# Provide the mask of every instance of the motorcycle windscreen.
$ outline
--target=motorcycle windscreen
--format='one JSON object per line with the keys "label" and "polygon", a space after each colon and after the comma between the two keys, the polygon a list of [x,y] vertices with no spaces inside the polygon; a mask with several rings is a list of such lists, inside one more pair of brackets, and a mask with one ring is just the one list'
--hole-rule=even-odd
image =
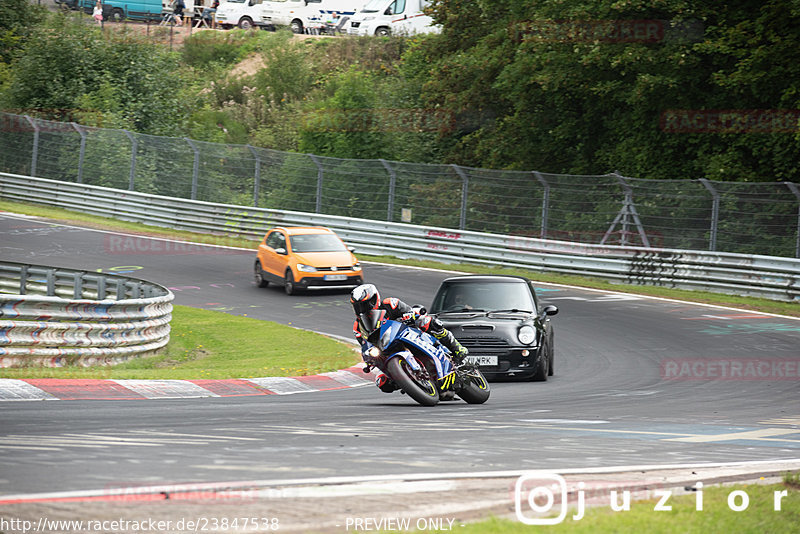
{"label": "motorcycle windscreen", "polygon": [[374,344],[380,336],[380,327],[385,318],[386,310],[370,310],[370,311],[360,314],[357,319],[359,331],[364,338]]}

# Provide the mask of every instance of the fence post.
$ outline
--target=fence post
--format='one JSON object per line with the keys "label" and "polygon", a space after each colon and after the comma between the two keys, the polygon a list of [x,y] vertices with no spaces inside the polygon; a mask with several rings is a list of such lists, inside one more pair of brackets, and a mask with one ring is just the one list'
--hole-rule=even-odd
{"label": "fence post", "polygon": [[[624,188],[625,190],[625,200],[627,207],[627,212],[631,215],[636,226],[644,247],[650,248],[650,244],[633,200],[633,192],[631,186],[624,177],[615,172],[614,173]],[[627,232],[628,221],[626,217],[625,222],[625,231]]]}
{"label": "fence post", "polygon": [[135,175],[136,163],[138,148],[138,139],[130,132],[124,129],[123,131],[129,139],[131,143],[131,159],[129,179],[129,190],[134,192],[135,188]]}
{"label": "fence post", "polygon": [[19,294],[22,295],[26,295],[27,291],[28,271],[29,266],[26,264],[21,267],[20,277],[20,281]]}
{"label": "fence post", "polygon": [[34,129],[34,136],[32,152],[31,167],[31,176],[36,178],[37,163],[38,159],[38,155],[39,139],[40,129],[34,120],[28,115],[24,115],[25,118]]}
{"label": "fence post", "polygon": [[194,153],[193,164],[193,168],[191,196],[192,201],[197,199],[198,186],[199,178],[199,157],[200,155],[199,150],[193,141],[186,137],[184,139],[190,146]]}
{"label": "fence post", "polygon": [[83,183],[83,166],[85,157],[86,141],[86,133],[77,123],[73,122],[71,124],[81,137],[79,157],[77,183]]}
{"label": "fence post", "polygon": [[382,164],[389,174],[390,179],[388,196],[387,219],[388,222],[392,222],[393,218],[394,202],[395,197],[396,177],[396,172],[384,159],[380,159],[381,164]]}
{"label": "fence post", "polygon": [[250,151],[256,161],[255,166],[254,189],[254,198],[253,203],[254,207],[258,207],[258,202],[260,190],[260,181],[261,163],[261,159],[254,147],[248,144],[246,146]]}
{"label": "fence post", "polygon": [[468,195],[469,178],[462,168],[452,163],[451,166],[462,179],[462,190],[461,207],[459,229],[464,230],[466,226],[466,218]]}
{"label": "fence post", "polygon": [[542,207],[542,214],[541,216],[542,220],[541,225],[540,238],[546,239],[547,235],[549,212],[550,186],[539,171],[532,171],[533,174],[542,185],[543,185],[544,189]]}
{"label": "fence post", "polygon": [[800,259],[800,190],[797,185],[791,182],[784,182],[796,197],[798,201],[798,216],[797,229],[796,246],[795,257]]}
{"label": "fence post", "polygon": [[315,213],[321,213],[322,199],[322,190],[324,174],[323,168],[321,164],[316,156],[311,154],[307,154],[317,167],[318,171],[317,181]]}
{"label": "fence post", "polygon": [[709,250],[712,251],[716,251],[718,226],[719,215],[720,197],[719,193],[707,179],[701,178],[699,180],[712,195],[713,199],[712,210],[711,233],[710,237]]}

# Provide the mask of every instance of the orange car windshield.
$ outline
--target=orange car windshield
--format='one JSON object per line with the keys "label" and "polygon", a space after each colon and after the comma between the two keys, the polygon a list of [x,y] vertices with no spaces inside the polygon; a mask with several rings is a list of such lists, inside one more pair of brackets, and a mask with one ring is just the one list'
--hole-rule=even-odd
{"label": "orange car windshield", "polygon": [[336,236],[328,234],[302,234],[290,236],[290,240],[292,251],[296,253],[321,252],[335,252],[347,250],[344,244]]}

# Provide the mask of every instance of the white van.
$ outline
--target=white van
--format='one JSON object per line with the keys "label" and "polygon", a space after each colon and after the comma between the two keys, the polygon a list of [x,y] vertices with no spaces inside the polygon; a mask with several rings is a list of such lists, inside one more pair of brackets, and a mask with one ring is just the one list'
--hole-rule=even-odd
{"label": "white van", "polygon": [[302,33],[311,26],[321,24],[327,21],[334,12],[341,17],[352,17],[365,4],[365,0],[224,0],[220,5],[216,14],[217,23],[225,27],[235,26],[246,29],[256,26],[268,27],[274,25],[289,26],[294,33]]}
{"label": "white van", "polygon": [[365,0],[270,0],[264,2],[265,6],[262,11],[265,23],[270,21],[276,25],[289,26],[294,33],[304,33],[307,28],[329,21],[335,12],[339,17],[352,18],[366,4]]}
{"label": "white van", "polygon": [[227,28],[235,26],[244,29],[249,29],[255,26],[260,26],[263,18],[262,13],[263,5],[261,0],[222,0],[216,12],[215,16],[217,24],[224,28]]}
{"label": "white van", "polygon": [[429,5],[429,0],[370,0],[350,21],[348,32],[352,35],[377,35],[381,36],[394,35],[410,35],[422,33],[440,33],[440,27],[433,25],[433,19],[424,13],[423,9]]}

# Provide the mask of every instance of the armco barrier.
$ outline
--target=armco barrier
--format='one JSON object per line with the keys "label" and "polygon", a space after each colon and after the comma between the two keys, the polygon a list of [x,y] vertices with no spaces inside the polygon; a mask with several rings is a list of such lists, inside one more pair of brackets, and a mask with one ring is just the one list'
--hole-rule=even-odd
{"label": "armco barrier", "polygon": [[800,260],[780,257],[648,248],[584,244],[524,237],[491,234],[326,215],[245,207],[172,198],[114,189],[0,173],[0,198],[50,205],[113,218],[200,232],[261,238],[267,229],[274,226],[322,225],[330,227],[360,253],[435,260],[447,263],[460,262],[493,266],[518,267],[536,271],[593,276],[624,283],[654,285],[703,290],[792,301],[800,300]]}
{"label": "armco barrier", "polygon": [[111,364],[153,352],[168,344],[169,338],[173,293],[163,286],[121,276],[0,261],[0,367],[83,365]]}

